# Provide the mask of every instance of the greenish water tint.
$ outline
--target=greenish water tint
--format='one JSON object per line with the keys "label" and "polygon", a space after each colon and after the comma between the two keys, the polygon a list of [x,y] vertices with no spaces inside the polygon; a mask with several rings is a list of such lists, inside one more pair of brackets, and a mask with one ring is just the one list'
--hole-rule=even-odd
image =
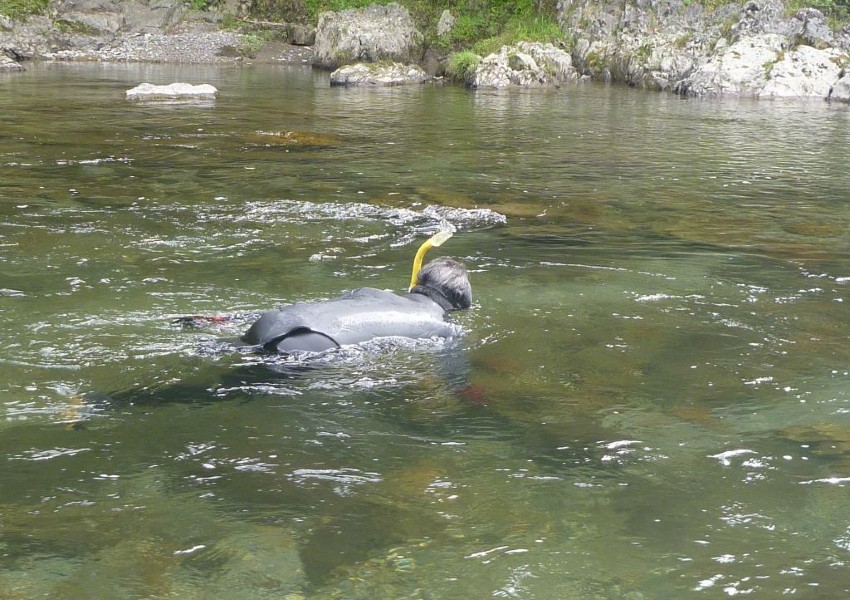
{"label": "greenish water tint", "polygon": [[[847,337],[850,110],[825,104],[689,101],[635,90],[587,85],[549,93],[468,91],[442,86],[383,90],[330,89],[326,74],[298,68],[199,68],[147,65],[46,65],[0,78],[0,415],[0,598],[472,598],[657,599],[749,597],[844,598],[850,593],[850,410]],[[306,366],[228,352],[226,345],[258,311],[286,302],[330,297],[358,285],[403,290],[415,248],[445,219],[459,231],[439,252],[461,257],[472,271],[476,305],[456,319],[466,332],[455,346],[386,344],[342,351]],[[123,92],[142,81],[213,83],[221,95],[209,103],[127,103]],[[188,314],[235,314],[235,321],[209,330],[179,330],[170,321]]]}

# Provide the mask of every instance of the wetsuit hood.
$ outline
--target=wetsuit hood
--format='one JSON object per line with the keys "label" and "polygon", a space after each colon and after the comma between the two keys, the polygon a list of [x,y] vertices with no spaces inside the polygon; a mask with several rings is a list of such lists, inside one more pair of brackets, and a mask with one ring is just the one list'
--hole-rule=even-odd
{"label": "wetsuit hood", "polygon": [[472,292],[466,268],[460,262],[448,257],[440,257],[429,262],[419,272],[416,285],[411,289],[411,293],[418,293],[428,297],[446,311],[470,308],[472,301]]}
{"label": "wetsuit hood", "polygon": [[438,305],[445,311],[457,310],[457,309],[441,290],[427,285],[417,285],[409,291],[411,295],[416,294],[421,295],[426,297]]}

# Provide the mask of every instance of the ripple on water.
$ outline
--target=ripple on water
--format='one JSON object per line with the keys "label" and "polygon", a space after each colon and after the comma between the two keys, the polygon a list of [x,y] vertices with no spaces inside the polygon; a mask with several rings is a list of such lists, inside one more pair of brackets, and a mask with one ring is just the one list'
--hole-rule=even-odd
{"label": "ripple on water", "polygon": [[[216,107],[128,111],[103,101],[127,77],[180,75],[181,67],[73,66],[74,76],[51,82],[36,65],[5,100],[3,124],[0,240],[6,344],[0,360],[4,455],[10,458],[4,483],[1,594],[23,590],[33,596],[251,597],[474,598],[480,597],[599,598],[722,596],[846,597],[850,459],[845,290],[847,281],[846,110],[725,102],[687,102],[606,86],[581,86],[564,93],[470,93],[449,87],[340,93],[318,75],[281,71],[203,72],[232,90]],[[452,318],[467,330],[457,346],[352,348],[295,362],[232,354],[221,340],[239,334],[249,319],[202,332],[170,327],[175,316],[213,311],[242,316],[277,303],[331,296],[363,281],[395,288],[418,241],[441,226],[459,231],[444,252],[465,255],[475,276],[476,307]],[[77,431],[57,425],[87,391],[86,402],[112,417]],[[297,140],[318,149],[291,153],[260,146],[300,136],[256,134],[284,127],[323,136]]]}

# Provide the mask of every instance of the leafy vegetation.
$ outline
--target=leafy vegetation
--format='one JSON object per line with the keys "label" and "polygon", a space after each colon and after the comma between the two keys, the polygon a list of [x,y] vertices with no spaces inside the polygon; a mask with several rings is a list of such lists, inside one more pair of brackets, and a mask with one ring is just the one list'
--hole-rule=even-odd
{"label": "leafy vegetation", "polygon": [[828,17],[831,26],[836,29],[850,20],[850,0],[789,0],[786,7],[789,11],[793,13],[803,8],[809,7],[818,9]]}
{"label": "leafy vegetation", "polygon": [[320,13],[326,11],[338,11],[353,8],[362,8],[374,4],[386,4],[391,0],[255,0],[252,6],[251,13],[256,18],[271,21],[308,23],[315,23]]}
{"label": "leafy vegetation", "polygon": [[240,55],[251,58],[255,58],[260,49],[265,45],[268,40],[268,36],[256,33],[247,33],[242,36],[242,42],[238,49]]}
{"label": "leafy vegetation", "polygon": [[182,0],[184,5],[188,6],[192,10],[200,11],[204,11],[212,9],[218,6],[222,3],[222,0]]}
{"label": "leafy vegetation", "polygon": [[454,79],[462,81],[468,81],[472,76],[476,68],[482,59],[481,56],[470,50],[453,53],[449,58],[446,69],[447,75]]}
{"label": "leafy vegetation", "polygon": [[496,35],[480,39],[473,44],[473,49],[477,52],[484,55],[498,51],[504,45],[510,45],[520,41],[556,42],[563,39],[565,35],[554,19],[545,15],[520,14],[513,16],[504,24]]}
{"label": "leafy vegetation", "polygon": [[[477,44],[484,44],[474,49],[480,51],[521,40],[552,41],[564,37],[556,22],[556,0],[396,0],[408,9],[422,31],[426,32],[429,44],[457,51],[471,48]],[[314,23],[321,12],[360,8],[373,4],[386,4],[391,0],[254,0],[251,13],[254,18],[271,21],[302,22]],[[442,12],[447,9],[455,16],[455,24],[448,39],[436,39],[436,25]]]}
{"label": "leafy vegetation", "polygon": [[44,13],[49,3],[49,0],[0,0],[0,13],[9,17],[19,19],[30,15]]}

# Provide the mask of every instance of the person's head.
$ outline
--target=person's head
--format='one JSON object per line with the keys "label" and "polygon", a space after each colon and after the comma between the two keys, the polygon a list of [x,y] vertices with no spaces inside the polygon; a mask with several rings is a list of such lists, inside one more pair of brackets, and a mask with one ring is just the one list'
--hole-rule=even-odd
{"label": "person's head", "polygon": [[436,292],[437,296],[442,296],[451,305],[445,310],[456,310],[470,308],[472,301],[472,292],[466,268],[460,262],[448,257],[439,257],[427,263],[419,272],[416,285],[412,291],[425,294],[437,301],[433,293],[427,293],[432,291]]}

